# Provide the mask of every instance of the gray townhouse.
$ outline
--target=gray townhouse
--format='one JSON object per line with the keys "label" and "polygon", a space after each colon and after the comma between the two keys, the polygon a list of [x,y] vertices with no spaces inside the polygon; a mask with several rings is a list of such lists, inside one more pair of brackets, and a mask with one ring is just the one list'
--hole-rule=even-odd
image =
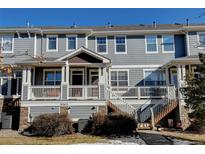
{"label": "gray townhouse", "polygon": [[205,25],[153,24],[155,25],[110,26],[91,26],[83,27],[79,26],[63,27],[0,27],[0,43],[2,58],[2,66],[12,68],[12,73],[8,74],[2,70],[0,76],[0,108],[2,128],[13,128],[22,130],[28,126],[36,116],[45,113],[67,113],[76,122],[80,119],[88,119],[94,112],[104,112],[108,113],[113,111],[125,113],[132,115],[137,119],[139,129],[149,129],[159,124],[164,126],[168,126],[170,120],[175,126],[179,126],[184,130],[189,124],[187,116],[187,111],[184,107],[183,97],[179,89],[185,85],[185,76],[188,71],[193,71],[197,76],[197,66],[201,64],[198,59],[198,52],[204,52],[205,47],[202,42],[205,42]]}

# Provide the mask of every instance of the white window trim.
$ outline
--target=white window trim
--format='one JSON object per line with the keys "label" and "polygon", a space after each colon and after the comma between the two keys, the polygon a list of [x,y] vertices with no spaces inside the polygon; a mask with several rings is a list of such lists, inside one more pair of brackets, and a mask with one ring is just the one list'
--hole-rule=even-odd
{"label": "white window trim", "polygon": [[[175,39],[174,35],[172,35],[166,34],[168,35],[163,35],[161,36],[162,44],[162,53],[175,53]],[[173,40],[173,52],[172,50],[168,51],[165,51],[164,48],[164,40],[163,36],[171,36]]]}
{"label": "white window trim", "polygon": [[[148,54],[158,54],[159,53],[158,48],[158,35],[145,35],[145,53]],[[156,38],[156,51],[148,51],[147,48],[147,37],[150,36],[155,36]]]}
{"label": "white window trim", "polygon": [[[146,86],[147,86],[145,82],[145,72],[148,71],[158,71],[156,70],[162,71],[162,69],[156,68],[154,69],[143,69],[143,78],[144,82],[143,82],[145,87]],[[165,73],[165,77],[166,79],[166,75]]]}
{"label": "white window trim", "polygon": [[[78,39],[77,35],[66,35],[66,51],[72,51],[77,49],[78,47]],[[75,37],[76,39],[76,43],[75,41],[76,45],[75,43],[76,47],[75,49],[68,49],[68,37]]]}
{"label": "white window trim", "polygon": [[[4,34],[0,35],[0,45],[3,45],[3,36],[12,36],[12,50],[10,51],[4,51],[2,48],[1,51],[3,53],[14,53],[14,34]],[[4,46],[0,46],[0,48],[2,47]]]}
{"label": "white window trim", "polygon": [[86,78],[85,73],[85,69],[81,68],[71,68],[70,71],[70,84],[69,85],[73,86],[72,82],[73,84],[73,72],[76,71],[82,71],[82,79],[83,77],[82,81],[83,79],[82,86],[86,85],[85,84],[85,76]]}
{"label": "white window trim", "polygon": [[[114,37],[114,46],[115,54],[127,54],[127,36],[125,35],[117,35],[115,36]],[[116,41],[116,37],[125,37],[125,52],[117,52],[117,51],[116,48],[117,50],[116,45],[117,45]]]}
{"label": "white window trim", "polygon": [[[47,46],[46,44],[47,48],[46,46],[47,50],[45,51],[50,52],[57,52],[58,50],[58,35],[47,35],[46,38],[47,40],[46,42]],[[49,37],[56,37],[56,49],[49,49]]]}
{"label": "white window trim", "polygon": [[[199,35],[202,34],[204,34],[205,36],[205,32],[197,32],[197,44],[200,45],[200,39]],[[205,49],[205,47],[197,47],[197,48],[202,50]]]}
{"label": "white window trim", "polygon": [[[95,49],[98,54],[100,54],[104,55],[108,54],[108,41],[107,36],[95,36]],[[97,44],[98,46],[97,42],[97,38],[99,38],[100,37],[105,37],[106,39],[106,52],[101,53],[103,52],[98,52],[97,49]]]}
{"label": "white window trim", "polygon": [[[45,85],[45,80],[46,82],[45,78],[45,74],[47,71],[52,72],[60,71],[61,73],[61,83],[62,81],[62,74],[61,69],[43,69],[43,85],[48,86],[50,85]],[[55,86],[57,85],[53,85],[51,86]],[[57,86],[59,86],[58,84]]]}
{"label": "white window trim", "polygon": [[[129,78],[130,80],[129,75],[129,69],[110,69],[109,74],[109,85],[112,86],[111,83],[112,79],[111,81],[111,72],[114,71],[118,72],[121,71],[126,71],[128,76],[127,75],[128,79],[128,86],[124,86],[127,87],[129,87],[130,83],[130,82]],[[121,86],[113,86],[116,87],[123,87]],[[118,80],[117,79],[117,81],[118,81]]]}

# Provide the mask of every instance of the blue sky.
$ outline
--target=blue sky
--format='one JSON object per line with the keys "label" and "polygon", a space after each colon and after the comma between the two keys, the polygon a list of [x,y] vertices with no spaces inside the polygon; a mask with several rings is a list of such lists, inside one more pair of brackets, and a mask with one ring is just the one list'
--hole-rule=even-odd
{"label": "blue sky", "polygon": [[28,19],[33,26],[44,25],[67,26],[69,26],[75,23],[82,26],[89,25],[104,25],[110,22],[114,25],[145,24],[151,24],[155,19],[159,23],[185,23],[186,18],[190,18],[190,23],[205,23],[205,16],[199,18],[195,18],[205,12],[205,10],[201,9],[91,9],[85,8],[87,9],[0,9],[0,26],[25,26]]}

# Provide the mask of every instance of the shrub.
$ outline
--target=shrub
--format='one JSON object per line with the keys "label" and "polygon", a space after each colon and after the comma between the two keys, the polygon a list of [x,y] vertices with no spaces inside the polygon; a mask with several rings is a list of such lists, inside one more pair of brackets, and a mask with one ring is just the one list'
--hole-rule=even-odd
{"label": "shrub", "polygon": [[62,135],[69,134],[73,133],[72,123],[68,115],[66,114],[61,114],[55,113],[53,114],[43,114],[36,117],[29,128],[28,128],[24,131],[28,131],[32,134],[36,136],[47,136],[45,137],[57,136]]}
{"label": "shrub", "polygon": [[190,114],[190,118],[191,118],[193,119],[191,128],[192,128],[193,131],[197,131],[197,132],[205,134],[205,120],[204,116],[205,114],[205,109],[199,109],[201,110],[196,110]]}
{"label": "shrub", "polygon": [[116,113],[109,115],[103,114],[105,113],[97,112],[88,123],[83,132],[86,133],[91,133],[89,134],[100,136],[98,135],[103,135],[107,136],[112,135],[128,135],[133,133],[136,129],[136,122],[134,118],[126,114],[122,114]]}

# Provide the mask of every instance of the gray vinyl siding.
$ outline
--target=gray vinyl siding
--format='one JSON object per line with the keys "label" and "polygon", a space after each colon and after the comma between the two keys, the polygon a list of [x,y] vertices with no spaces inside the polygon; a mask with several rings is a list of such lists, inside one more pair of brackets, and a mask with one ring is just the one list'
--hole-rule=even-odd
{"label": "gray vinyl siding", "polygon": [[[29,58],[31,58],[27,56],[26,57],[25,52],[28,52],[29,55],[33,55],[34,51],[34,39],[33,35],[29,38],[18,38],[17,35],[14,35],[14,40],[13,51],[12,55],[16,55],[15,57],[11,58],[4,58],[3,61],[5,64],[15,64],[16,62],[20,62]],[[6,54],[3,53],[3,54],[5,57],[10,55],[10,53]]]}
{"label": "gray vinyl siding", "polygon": [[14,54],[22,54],[26,52],[24,51],[29,51],[27,52],[31,55],[33,55],[34,51],[34,39],[33,37],[29,38],[16,38],[15,36],[14,41]]}
{"label": "gray vinyl siding", "polygon": [[[162,53],[162,39],[161,35],[157,35],[158,47],[158,53],[156,54],[148,54],[144,51],[146,51],[145,40],[145,35],[127,35],[127,54],[115,54],[115,41],[114,36],[107,36],[108,54],[103,55],[111,59],[113,65],[143,65],[150,64],[164,64],[177,57],[180,57],[185,55],[185,49],[183,44],[179,44],[184,41],[184,36],[180,35],[175,35],[175,46],[176,52],[174,53]],[[96,51],[96,44],[95,37],[89,37],[88,42],[88,48],[94,51]]]}
{"label": "gray vinyl siding", "polygon": [[43,114],[58,113],[59,113],[59,107],[55,106],[34,106],[30,107],[30,115],[32,118],[33,121],[35,117],[40,115]]}
{"label": "gray vinyl siding", "polygon": [[189,45],[190,55],[198,55],[199,52],[204,53],[205,53],[205,50],[203,49],[198,49],[197,46],[199,45],[197,32],[189,32],[189,36],[188,34],[189,38]]}
{"label": "gray vinyl siding", "polygon": [[[41,39],[38,35],[37,40],[37,53],[40,54],[41,52],[45,54],[46,57],[58,57],[62,56],[66,54],[71,51],[65,51],[67,50],[66,47],[66,43],[67,39],[66,34],[61,34],[57,35],[58,37],[58,47],[57,51],[47,51],[47,35],[43,35],[43,38],[42,43],[43,41],[42,50],[41,47]],[[77,36],[77,48],[79,48],[83,46],[85,46],[86,43],[85,36],[84,34],[80,34],[78,35]]]}
{"label": "gray vinyl siding", "polygon": [[[71,106],[70,109],[70,114],[71,118],[88,119],[93,113],[97,112],[97,106]],[[96,108],[92,110],[93,107],[94,107]]]}

